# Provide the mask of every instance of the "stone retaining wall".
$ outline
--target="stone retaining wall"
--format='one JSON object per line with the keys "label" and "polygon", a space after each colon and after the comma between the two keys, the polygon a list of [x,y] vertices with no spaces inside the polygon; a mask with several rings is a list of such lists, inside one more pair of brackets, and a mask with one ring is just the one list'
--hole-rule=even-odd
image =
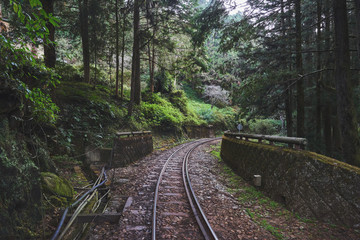
{"label": "stone retaining wall", "polygon": [[153,142],[151,133],[146,135],[138,135],[127,137],[120,137],[116,138],[114,142],[113,153],[113,157],[111,167],[122,167],[127,165],[147,155],[153,151]]}
{"label": "stone retaining wall", "polygon": [[[99,165],[103,166],[105,164],[109,167],[114,168],[119,167],[123,167],[145,156],[153,151],[153,142],[151,134],[130,136],[126,137],[118,137],[114,139],[114,148],[101,148],[93,150],[89,147],[86,148],[86,157],[88,165]],[[113,157],[110,156],[113,155]]]}
{"label": "stone retaining wall", "polygon": [[214,138],[215,136],[215,131],[213,127],[211,126],[185,126],[186,134],[187,132],[188,137],[192,139],[205,138]]}
{"label": "stone retaining wall", "polygon": [[289,209],[294,211],[305,217],[314,218],[322,221],[345,225],[351,227],[360,228],[360,169],[328,157],[307,151],[290,149],[240,140],[223,136],[221,151],[221,156],[224,161],[242,177],[247,180],[251,180],[254,175],[262,175],[262,185],[260,188],[272,198],[285,204]]}

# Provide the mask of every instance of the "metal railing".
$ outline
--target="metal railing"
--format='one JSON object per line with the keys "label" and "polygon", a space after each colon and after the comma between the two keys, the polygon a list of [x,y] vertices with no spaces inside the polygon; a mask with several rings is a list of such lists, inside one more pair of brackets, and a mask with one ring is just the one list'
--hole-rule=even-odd
{"label": "metal railing", "polygon": [[[105,169],[103,167],[100,175],[91,189],[89,190],[79,198],[72,204],[64,210],[63,214],[57,228],[55,232],[51,238],[51,240],[60,239],[62,239],[67,231],[70,227],[76,218],[83,209],[85,206],[89,201],[89,194],[94,192],[98,188],[103,185],[107,181],[107,177]],[[77,205],[79,205],[70,219],[68,224],[66,225],[64,230],[63,230],[61,234],[60,231],[63,227],[68,210],[76,206]],[[102,181],[100,180],[105,179]]]}
{"label": "metal railing", "polygon": [[281,143],[288,144],[289,147],[293,147],[293,146],[297,149],[304,149],[307,144],[307,140],[306,138],[288,137],[272,135],[251,134],[243,133],[239,133],[225,132],[224,135],[228,137],[237,138],[237,139],[249,141],[250,140],[256,140],[260,143],[262,143],[266,141],[268,141],[270,145],[274,145],[274,143]]}

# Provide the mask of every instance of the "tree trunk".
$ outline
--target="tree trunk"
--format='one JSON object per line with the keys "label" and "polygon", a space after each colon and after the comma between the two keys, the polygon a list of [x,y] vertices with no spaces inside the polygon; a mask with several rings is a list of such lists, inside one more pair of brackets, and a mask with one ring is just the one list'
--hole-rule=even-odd
{"label": "tree trunk", "polygon": [[293,133],[292,129],[293,125],[292,116],[292,100],[291,102],[292,96],[292,92],[290,88],[290,87],[286,90],[285,95],[285,105],[286,119],[286,123],[287,135],[288,137],[292,137]]}
{"label": "tree trunk", "polygon": [[325,151],[326,155],[331,156],[332,156],[332,144],[333,146],[332,139],[332,127],[331,129],[332,124],[331,107],[330,105],[326,105],[323,109],[323,123],[324,121],[323,127],[325,147]]}
{"label": "tree trunk", "polygon": [[121,94],[120,92],[121,99],[123,99],[123,95],[124,77],[124,62],[125,44],[125,31],[126,17],[125,12],[124,10],[123,17],[122,34],[122,42],[121,59],[122,59],[121,62]]}
{"label": "tree trunk", "polygon": [[155,60],[156,58],[155,53],[156,55],[155,48],[155,44],[156,28],[156,24],[154,24],[153,32],[152,47],[152,60],[151,62],[152,66],[151,68],[152,70],[150,74],[150,78],[151,92],[154,92],[154,81],[155,65]]}
{"label": "tree trunk", "polygon": [[[324,97],[322,112],[323,120],[323,134],[324,136],[323,141],[325,145],[325,153],[329,156],[333,156],[333,141],[332,126],[335,122],[332,117],[332,107],[334,104],[330,101],[332,98],[336,99],[336,97],[330,95],[331,93],[324,91],[323,97]],[[330,37],[331,33],[330,31],[331,27],[330,18],[330,9],[331,7],[329,1],[331,0],[325,0],[324,3],[325,4],[324,9],[325,27],[324,36],[326,36],[324,39],[324,50],[330,52]],[[328,71],[325,71],[324,74],[323,81],[325,85],[332,85],[333,79],[333,74],[330,75]],[[332,60],[331,53],[325,55],[325,59],[324,60],[325,64],[325,68],[330,68],[330,63]]]}
{"label": "tree trunk", "polygon": [[333,147],[332,145],[333,154],[332,154],[335,158],[339,158],[342,154],[343,149],[342,146],[343,141],[341,132],[340,128],[340,124],[339,119],[337,107],[336,105],[332,105],[332,118],[334,119],[332,122],[332,138]]}
{"label": "tree trunk", "polygon": [[296,33],[296,69],[299,76],[299,78],[296,85],[297,87],[297,136],[300,137],[305,137],[304,120],[304,92],[303,79],[302,74],[303,76],[302,52],[301,54],[302,48],[302,35],[301,30],[302,32],[301,21],[301,0],[295,0],[295,11]]}
{"label": "tree trunk", "polygon": [[342,139],[342,146],[343,156],[346,162],[355,165],[360,166],[360,143],[357,129],[356,114],[353,101],[353,96],[352,85],[350,79],[350,62],[349,45],[348,26],[346,1],[340,0],[334,0],[333,7],[334,14],[335,36],[335,75],[337,98],[337,108]]}
{"label": "tree trunk", "polygon": [[317,69],[319,72],[317,76],[316,89],[316,138],[318,143],[320,144],[321,142],[321,128],[322,130],[321,121],[322,104],[321,99],[321,79],[322,75],[320,71],[321,67],[321,43],[322,39],[321,24],[322,4],[321,0],[318,0],[317,3],[317,51],[318,49],[317,58]]}
{"label": "tree trunk", "polygon": [[132,113],[133,108],[133,104],[135,104],[139,105],[141,101],[140,70],[140,0],[135,0],[134,2],[133,29],[134,33],[133,40],[134,38],[133,45],[132,70],[131,81],[131,93],[130,102],[128,110],[129,117]]}
{"label": "tree trunk", "polygon": [[115,14],[116,18],[115,23],[116,45],[115,47],[116,51],[116,83],[115,96],[118,97],[119,95],[119,58],[119,16],[118,1],[120,0],[116,0],[115,3]]}
{"label": "tree trunk", "polygon": [[[97,44],[95,44],[94,55],[94,63],[95,67],[94,76],[94,88],[96,84],[95,84],[97,80]],[[94,37],[95,35],[94,39],[96,43],[96,33],[94,30]]]}
{"label": "tree trunk", "polygon": [[[286,124],[287,136],[290,137],[293,135],[292,128],[293,128],[292,113],[292,98],[291,83],[287,83],[285,86],[285,106]],[[281,17],[282,35],[284,42],[286,37],[285,17],[284,8],[285,8],[283,0],[280,1],[281,5]],[[286,62],[286,58],[285,60],[284,56],[281,60],[285,62]]]}
{"label": "tree trunk", "polygon": [[360,0],[354,0],[355,10],[356,26],[357,45],[357,49],[358,59],[360,59]]}
{"label": "tree trunk", "polygon": [[[149,78],[150,88],[150,92],[153,93],[153,88],[151,79],[152,71],[152,66],[151,59],[152,61],[151,52],[151,41],[149,41],[147,45],[148,62],[149,66]],[[147,28],[149,28],[149,19],[147,19]]]}
{"label": "tree trunk", "polygon": [[88,20],[88,0],[79,0],[80,14],[80,27],[82,43],[83,58],[84,72],[84,81],[90,83],[90,60],[89,41]]}
{"label": "tree trunk", "polygon": [[[47,42],[44,38],[44,62],[46,66],[50,68],[54,68],[55,67],[56,59],[56,54],[54,40],[55,42],[55,28],[49,21],[45,24],[49,31],[49,33],[48,40],[51,42]],[[43,8],[47,14],[53,14],[54,12],[54,0],[41,0],[41,2],[43,6]]]}
{"label": "tree trunk", "polygon": [[134,3],[134,33],[133,54],[133,60],[134,66],[133,70],[134,72],[133,76],[134,88],[134,95],[133,99],[135,104],[139,105],[141,101],[141,97],[140,68],[140,0],[135,0]]}
{"label": "tree trunk", "polygon": [[109,57],[108,55],[109,59],[108,60],[109,70],[109,74],[108,72],[109,76],[110,82],[112,82],[112,70],[111,72],[112,68],[112,62],[113,50],[112,47],[109,53]]}

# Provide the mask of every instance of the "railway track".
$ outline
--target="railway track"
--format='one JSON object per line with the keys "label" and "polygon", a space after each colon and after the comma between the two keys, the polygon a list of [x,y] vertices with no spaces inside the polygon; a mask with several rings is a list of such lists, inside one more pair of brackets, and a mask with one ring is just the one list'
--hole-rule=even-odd
{"label": "railway track", "polygon": [[155,190],[152,221],[152,239],[205,239],[207,240],[218,239],[215,233],[211,227],[196,197],[191,185],[191,181],[188,172],[188,161],[191,154],[197,147],[203,144],[214,140],[214,138],[192,142],[183,146],[171,154],[165,163],[158,178]]}

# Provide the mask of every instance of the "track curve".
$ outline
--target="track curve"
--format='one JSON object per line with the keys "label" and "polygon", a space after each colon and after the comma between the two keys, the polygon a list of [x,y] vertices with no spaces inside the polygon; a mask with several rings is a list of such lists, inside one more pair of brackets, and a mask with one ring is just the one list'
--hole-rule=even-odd
{"label": "track curve", "polygon": [[[185,145],[173,152],[166,161],[161,171],[156,185],[154,199],[152,225],[152,240],[157,239],[157,232],[162,232],[161,239],[171,238],[173,233],[177,230],[177,238],[182,239],[196,239],[203,238],[207,240],[214,239],[218,239],[215,233],[211,227],[199,203],[193,190],[188,172],[188,161],[191,154],[196,148],[205,143],[217,140],[215,139],[202,139]],[[182,209],[176,212],[171,212],[171,209]],[[178,180],[182,178],[182,185]],[[161,203],[158,199],[162,199]],[[173,207],[175,203],[177,206]]]}

